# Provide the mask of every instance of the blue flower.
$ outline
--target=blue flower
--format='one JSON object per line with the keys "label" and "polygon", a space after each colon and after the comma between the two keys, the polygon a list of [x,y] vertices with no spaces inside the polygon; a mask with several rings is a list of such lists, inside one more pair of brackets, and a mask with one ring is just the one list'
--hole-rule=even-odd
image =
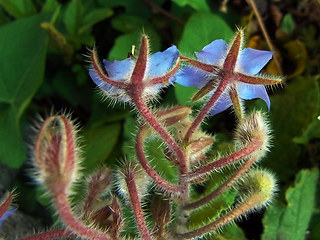
{"label": "blue flower", "polygon": [[141,44],[138,58],[130,57],[121,61],[111,61],[103,60],[103,70],[98,62],[95,50],[92,51],[91,59],[92,63],[88,73],[94,82],[107,96],[120,99],[121,101],[128,102],[132,101],[136,94],[141,94],[142,99],[148,99],[154,97],[162,87],[167,86],[171,81],[169,80],[176,72],[179,68],[179,52],[175,45],[162,52],[155,53],[149,56],[149,45],[147,37],[143,35],[141,40]]}
{"label": "blue flower", "polygon": [[17,208],[11,210],[7,210],[0,218],[0,226],[1,226],[3,222],[17,210]]}
{"label": "blue flower", "polygon": [[[194,60],[186,57],[181,56],[181,58],[191,64],[180,69],[175,77],[175,81],[183,86],[192,87],[197,87],[201,89],[195,96],[196,100],[210,92],[212,94],[219,89],[219,95],[210,110],[210,114],[214,115],[227,109],[232,105],[240,104],[240,100],[236,101],[233,96],[237,96],[237,98],[248,100],[250,99],[259,98],[265,101],[269,110],[270,106],[270,101],[264,85],[268,85],[278,83],[281,79],[258,74],[261,69],[265,66],[272,57],[274,52],[268,51],[263,51],[250,48],[241,49],[242,41],[242,31],[239,32],[234,41],[230,46],[223,40],[216,40],[207,45],[199,52],[194,53],[198,60]],[[239,110],[242,106],[233,106]]]}

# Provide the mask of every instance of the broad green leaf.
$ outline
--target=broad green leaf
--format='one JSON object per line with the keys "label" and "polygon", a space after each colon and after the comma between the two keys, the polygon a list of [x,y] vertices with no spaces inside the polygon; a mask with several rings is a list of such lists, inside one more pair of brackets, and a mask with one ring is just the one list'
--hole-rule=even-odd
{"label": "broad green leaf", "polygon": [[150,26],[150,23],[145,19],[134,15],[122,14],[112,19],[112,27],[122,32],[127,33],[142,29],[147,26]]}
{"label": "broad green leaf", "polygon": [[179,44],[179,50],[184,54],[190,55],[194,53],[194,51],[199,51],[208,44],[217,39],[223,39],[227,42],[229,42],[233,36],[233,32],[229,25],[220,17],[211,13],[206,13],[200,12],[195,14],[191,16],[186,24],[181,40]]}
{"label": "broad green leaf", "polygon": [[314,119],[303,133],[300,137],[296,137],[292,140],[297,143],[304,144],[308,143],[311,139],[318,138],[320,138],[320,116],[316,117]]}
{"label": "broad green leaf", "polygon": [[130,53],[132,49],[132,45],[135,45],[137,50],[140,43],[140,39],[142,32],[146,33],[149,37],[150,41],[150,45],[152,46],[151,53],[153,53],[159,50],[160,48],[160,38],[157,32],[152,29],[146,28],[143,32],[141,28],[141,30],[137,30],[133,32],[119,36],[120,37],[116,38],[115,43],[113,47],[109,53],[109,57],[107,57],[111,60],[122,60],[128,57],[128,53]]}
{"label": "broad green leaf", "polygon": [[54,11],[59,7],[60,7],[60,5],[57,0],[47,0],[45,4],[43,5],[42,10],[43,12]]}
{"label": "broad green leaf", "polygon": [[273,204],[267,211],[263,221],[265,228],[262,236],[262,240],[302,240],[306,238],[308,225],[312,215],[316,199],[316,192],[319,173],[319,169],[314,169],[310,170],[301,170],[298,174],[295,180],[294,186],[287,190],[286,195],[287,205],[285,206],[279,204]]}
{"label": "broad green leaf", "polygon": [[160,175],[166,179],[171,182],[177,182],[177,178],[178,174],[177,169],[174,165],[165,158],[164,153],[164,144],[159,140],[153,139],[155,140],[146,141],[145,147],[147,159],[148,159],[151,165],[159,174]]}
{"label": "broad green leaf", "polygon": [[113,10],[109,8],[103,8],[101,9],[97,9],[90,12],[85,15],[83,21],[82,20],[82,25],[79,31],[79,34],[83,33],[86,30],[91,27],[95,24],[106,19],[107,18],[111,17],[113,14]]}
{"label": "broad green leaf", "polygon": [[[179,44],[179,49],[181,53],[188,56],[192,56],[195,51],[199,51],[205,46],[217,39],[223,39],[228,42],[232,36],[233,33],[229,25],[220,17],[216,15],[209,13],[205,13],[201,12],[195,14],[190,17],[185,27],[181,40]],[[196,88],[187,88],[176,84],[176,88],[175,88],[177,100],[178,100],[180,104],[186,104],[197,90]]]}
{"label": "broad green leaf", "polygon": [[16,18],[20,18],[32,15],[36,13],[36,10],[32,0],[0,0],[0,5],[11,15]]}
{"label": "broad green leaf", "polygon": [[263,162],[263,165],[275,170],[281,180],[285,181],[299,169],[298,164],[301,147],[293,142],[294,138],[302,135],[304,131],[318,114],[318,104],[320,100],[320,92],[316,77],[309,76],[300,76],[302,77],[295,78],[287,85],[283,91],[271,97],[271,108],[270,113],[271,125],[273,129],[273,134],[272,147],[266,158]]}
{"label": "broad green leaf", "polygon": [[201,11],[210,11],[210,9],[206,0],[172,0],[172,1],[181,7],[188,6],[186,5],[190,6],[196,10]]}
{"label": "broad green leaf", "polygon": [[181,85],[177,83],[175,85],[176,98],[178,102],[179,103],[183,105],[193,105],[195,104],[191,102],[192,95],[193,96],[199,89],[195,87],[186,87]]}
{"label": "broad green leaf", "polygon": [[290,15],[289,13],[284,16],[282,21],[281,24],[280,28],[285,32],[289,34],[292,34],[295,28],[295,24],[294,19],[293,20],[291,13]]}
{"label": "broad green leaf", "polygon": [[69,34],[72,39],[76,38],[79,32],[80,27],[83,16],[83,8],[81,0],[72,0],[67,7],[67,8],[64,15],[64,22]]}
{"label": "broad green leaf", "polygon": [[15,21],[0,28],[0,50],[1,54],[0,63],[0,141],[1,145],[0,150],[0,161],[11,167],[16,168],[20,167],[26,158],[24,144],[21,137],[20,127],[20,122],[21,116],[28,105],[31,99],[41,84],[43,79],[47,46],[47,37],[45,31],[40,28],[40,23],[48,19],[47,14],[41,14]]}
{"label": "broad green leaf", "polygon": [[105,163],[111,153],[117,142],[119,137],[121,127],[119,123],[113,123],[115,124],[110,124],[95,128],[91,128],[87,130],[83,133],[84,145],[83,150],[84,154],[84,160],[83,165],[86,171],[90,171],[99,167],[104,163]]}

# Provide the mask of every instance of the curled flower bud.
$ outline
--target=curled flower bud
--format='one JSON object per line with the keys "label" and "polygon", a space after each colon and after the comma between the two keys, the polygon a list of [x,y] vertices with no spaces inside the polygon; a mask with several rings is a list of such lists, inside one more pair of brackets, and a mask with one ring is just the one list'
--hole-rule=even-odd
{"label": "curled flower bud", "polygon": [[79,166],[79,151],[77,147],[76,130],[74,125],[70,119],[63,115],[58,115],[56,116],[51,116],[42,122],[37,135],[34,150],[34,162],[37,169],[39,180],[45,184],[50,190],[54,190],[55,184],[65,186],[66,191],[75,179],[77,175]]}
{"label": "curled flower bud", "polygon": [[270,203],[273,197],[276,190],[276,180],[272,174],[265,170],[253,170],[246,175],[239,181],[238,186],[238,191],[240,196],[243,200],[243,202],[251,201],[256,203],[251,208],[258,209],[267,205]]}
{"label": "curled flower bud", "polygon": [[262,157],[268,150],[268,148],[270,144],[270,132],[268,124],[265,120],[264,117],[263,113],[259,111],[257,111],[241,119],[236,129],[235,134],[235,139],[240,148],[247,145],[253,141],[260,141],[261,143],[261,147],[254,153],[259,155],[259,157]]}
{"label": "curled flower bud", "polygon": [[89,177],[87,181],[87,186],[88,190],[86,200],[84,204],[83,211],[84,209],[84,214],[87,215],[88,213],[92,208],[95,202],[99,197],[101,194],[105,194],[110,186],[111,180],[111,171],[107,168],[101,168],[96,172]]}

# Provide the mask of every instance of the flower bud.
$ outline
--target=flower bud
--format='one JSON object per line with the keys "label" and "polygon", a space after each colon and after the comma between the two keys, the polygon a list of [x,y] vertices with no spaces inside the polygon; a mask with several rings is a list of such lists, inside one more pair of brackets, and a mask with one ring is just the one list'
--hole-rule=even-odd
{"label": "flower bud", "polygon": [[261,146],[258,151],[255,152],[255,154],[259,154],[258,159],[262,157],[268,150],[270,143],[270,132],[268,124],[265,120],[262,112],[257,111],[241,119],[239,122],[235,132],[235,136],[236,144],[241,148],[245,146],[254,141],[261,141]]}
{"label": "flower bud", "polygon": [[276,190],[276,182],[275,178],[272,174],[265,170],[254,170],[250,172],[242,179],[241,179],[237,186],[240,197],[245,201],[250,201],[254,203],[254,209],[259,209],[269,204],[273,197]]}
{"label": "flower bud", "polygon": [[155,114],[158,118],[159,121],[164,123],[167,126],[169,126],[182,120],[186,118],[190,115],[192,111],[190,107],[186,107],[182,106],[184,107],[177,107],[165,110],[157,111]]}
{"label": "flower bud", "polygon": [[77,175],[79,166],[79,158],[78,160],[79,151],[77,147],[76,131],[75,127],[70,119],[63,115],[58,115],[56,116],[51,116],[42,122],[37,135],[34,150],[34,162],[36,167],[39,180],[45,184],[50,190],[54,191],[57,185],[65,187],[65,190],[69,189],[70,185],[75,179]]}

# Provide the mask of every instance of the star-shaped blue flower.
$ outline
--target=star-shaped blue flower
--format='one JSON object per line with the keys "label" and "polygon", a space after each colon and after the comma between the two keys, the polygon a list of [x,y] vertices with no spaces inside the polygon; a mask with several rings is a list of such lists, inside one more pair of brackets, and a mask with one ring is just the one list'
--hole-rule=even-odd
{"label": "star-shaped blue flower", "polygon": [[258,74],[261,69],[265,66],[272,57],[274,52],[268,51],[263,51],[250,48],[241,49],[242,41],[242,30],[241,30],[230,47],[224,40],[216,40],[207,45],[199,52],[195,53],[198,60],[194,60],[186,57],[180,57],[191,64],[180,69],[175,77],[175,81],[184,86],[191,87],[197,87],[201,89],[198,93],[195,98],[198,99],[209,92],[214,93],[218,88],[221,92],[218,99],[210,110],[210,114],[214,115],[225,110],[234,104],[231,96],[233,91],[238,98],[247,100],[257,98],[264,100],[270,109],[270,101],[264,85],[274,84],[280,82],[280,79],[270,77]]}
{"label": "star-shaped blue flower", "polygon": [[179,68],[179,52],[175,45],[162,52],[155,53],[149,56],[148,53],[148,39],[144,34],[142,37],[140,50],[138,58],[130,57],[121,61],[111,61],[103,60],[103,68],[99,65],[95,50],[92,51],[91,59],[92,63],[88,73],[94,82],[106,95],[120,100],[129,103],[136,94],[141,94],[142,99],[148,99],[154,97],[162,87],[167,86],[171,81],[169,80],[176,72]]}

